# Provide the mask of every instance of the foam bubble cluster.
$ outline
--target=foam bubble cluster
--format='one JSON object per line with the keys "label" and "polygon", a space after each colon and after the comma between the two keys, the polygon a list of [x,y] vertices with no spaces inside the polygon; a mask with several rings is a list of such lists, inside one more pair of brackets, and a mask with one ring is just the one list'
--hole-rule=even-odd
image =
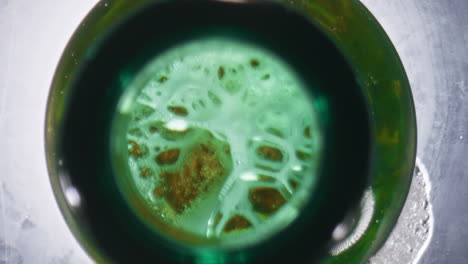
{"label": "foam bubble cluster", "polygon": [[123,99],[120,105],[120,113],[129,116],[125,138],[128,145],[128,164],[132,181],[145,203],[158,217],[184,230],[204,236],[218,238],[228,244],[237,241],[258,240],[285,226],[293,220],[312,191],[316,180],[315,175],[321,149],[322,134],[318,126],[311,96],[306,91],[305,85],[288,64],[267,50],[247,42],[226,38],[205,38],[171,48],[158,56],[138,75],[129,88],[127,99]]}

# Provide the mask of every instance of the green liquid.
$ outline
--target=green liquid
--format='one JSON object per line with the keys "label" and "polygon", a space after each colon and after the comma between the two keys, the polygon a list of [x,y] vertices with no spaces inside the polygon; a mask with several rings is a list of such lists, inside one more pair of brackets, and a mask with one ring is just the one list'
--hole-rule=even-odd
{"label": "green liquid", "polygon": [[[243,40],[224,37],[205,37],[186,42],[163,52],[146,65],[130,84],[120,101],[115,126],[125,133],[115,135],[114,149],[126,151],[128,173],[118,173],[118,181],[125,196],[137,214],[161,233],[166,233],[165,226],[203,238],[215,240],[217,246],[244,246],[264,240],[293,221],[314,189],[318,164],[322,146],[322,135],[312,103],[313,98],[306,92],[307,88],[290,66],[268,50]],[[135,199],[145,206],[135,206]]]}

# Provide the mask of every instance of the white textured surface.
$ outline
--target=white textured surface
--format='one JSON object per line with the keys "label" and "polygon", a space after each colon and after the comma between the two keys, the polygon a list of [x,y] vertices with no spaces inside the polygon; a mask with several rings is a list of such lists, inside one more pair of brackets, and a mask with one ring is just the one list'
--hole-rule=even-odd
{"label": "white textured surface", "polygon": [[430,202],[430,195],[431,185],[427,169],[418,157],[416,164],[415,172],[408,197],[397,224],[383,247],[379,251],[369,262],[369,264],[401,263],[410,264],[417,264],[426,250],[431,241],[434,229],[434,217],[431,203]]}
{"label": "white textured surface", "polygon": [[63,219],[53,196],[47,173],[44,151],[44,126],[46,103],[49,88],[55,68],[64,47],[76,27],[95,2],[95,0],[69,0],[65,1],[45,0],[38,1],[22,0],[0,0],[0,135],[2,139],[0,143],[0,263],[16,264],[23,263],[53,264],[66,263],[85,263],[90,260],[77,244],[67,227]]}

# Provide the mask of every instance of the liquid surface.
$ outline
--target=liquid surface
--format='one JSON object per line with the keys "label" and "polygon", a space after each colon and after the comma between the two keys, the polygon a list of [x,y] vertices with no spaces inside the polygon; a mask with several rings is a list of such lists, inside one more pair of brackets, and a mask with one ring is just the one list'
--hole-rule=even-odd
{"label": "liquid surface", "polygon": [[[311,96],[307,93],[305,85],[289,65],[269,51],[250,43],[228,38],[204,38],[177,46],[163,52],[144,68],[131,83],[120,103],[116,125],[124,128],[124,135],[117,135],[118,143],[125,145],[129,173],[118,173],[124,195],[128,197],[138,196],[153,216],[181,230],[204,237],[217,239],[220,245],[239,246],[260,241],[289,224],[298,214],[313,190],[316,180],[316,171],[320,156],[322,135],[317,123]],[[133,189],[126,187],[127,182],[133,185]],[[139,215],[143,215],[139,210],[135,209]]]}

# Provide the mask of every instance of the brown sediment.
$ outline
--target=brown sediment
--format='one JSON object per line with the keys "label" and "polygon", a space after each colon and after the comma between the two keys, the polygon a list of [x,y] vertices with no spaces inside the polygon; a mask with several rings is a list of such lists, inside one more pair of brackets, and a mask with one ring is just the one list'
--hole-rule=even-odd
{"label": "brown sediment", "polygon": [[160,198],[164,196],[165,192],[165,191],[164,187],[160,186],[157,186],[153,191],[154,195],[156,198]]}
{"label": "brown sediment", "polygon": [[149,131],[152,133],[156,133],[158,130],[159,129],[155,126],[150,126]]}
{"label": "brown sediment", "polygon": [[304,130],[304,136],[308,138],[311,138],[311,131],[310,127],[306,127]]}
{"label": "brown sediment", "polygon": [[215,226],[217,226],[220,222],[222,218],[223,214],[222,213],[218,213],[215,218],[214,225]]}
{"label": "brown sediment", "polygon": [[283,133],[279,130],[275,128],[267,128],[266,131],[267,132],[271,134],[279,137],[282,138],[284,137]]}
{"label": "brown sediment", "polygon": [[258,67],[260,63],[259,62],[257,59],[251,59],[250,63],[252,67],[256,68],[257,67]]}
{"label": "brown sediment", "polygon": [[190,128],[184,131],[177,131],[168,129],[163,127],[159,130],[161,137],[167,140],[174,141],[176,141],[183,138],[188,136],[189,133],[190,135],[191,130]]}
{"label": "brown sediment", "polygon": [[143,131],[142,133],[141,129],[137,128],[133,128],[129,130],[129,134],[137,137],[142,137],[143,135]]}
{"label": "brown sediment", "polygon": [[230,146],[229,145],[225,145],[223,149],[225,153],[226,154],[230,155],[231,153]]}
{"label": "brown sediment", "polygon": [[141,171],[141,176],[145,178],[149,177],[154,175],[154,174],[153,170],[149,168],[146,168]]}
{"label": "brown sediment", "polygon": [[276,178],[275,178],[271,176],[261,174],[259,175],[258,176],[259,180],[267,182],[272,182],[276,181]]}
{"label": "brown sediment", "polygon": [[180,149],[169,149],[157,155],[155,159],[158,164],[162,166],[164,165],[168,165],[173,164],[178,160],[180,153]]}
{"label": "brown sediment", "polygon": [[167,107],[169,111],[170,111],[176,115],[182,116],[186,116],[188,115],[188,111],[185,107],[181,106],[169,106]]}
{"label": "brown sediment", "polygon": [[132,140],[127,141],[132,145],[130,149],[129,148],[129,153],[136,158],[140,157],[144,154],[143,153],[142,149],[138,143]]}
{"label": "brown sediment", "polygon": [[233,215],[235,216],[231,217],[224,227],[223,232],[227,232],[238,231],[246,229],[252,226],[252,225],[244,216],[238,215]]}
{"label": "brown sediment", "polygon": [[257,150],[257,152],[261,158],[267,159],[273,161],[282,161],[283,157],[283,156],[282,152],[278,149],[273,147],[265,146],[260,146]]}
{"label": "brown sediment", "polygon": [[182,163],[178,169],[164,171],[160,174],[163,184],[166,188],[165,199],[177,213],[181,213],[186,209],[190,207],[192,202],[196,200],[201,195],[209,191],[215,184],[220,182],[229,172],[227,168],[221,162],[219,157],[220,153],[213,144],[206,143],[201,143],[196,145],[193,149],[186,154]]}
{"label": "brown sediment", "polygon": [[261,169],[273,172],[277,172],[278,170],[279,169],[275,169],[271,167],[258,164],[255,164],[255,167]]}
{"label": "brown sediment", "polygon": [[290,186],[295,190],[295,188],[296,190],[299,184],[296,180],[290,179],[288,181]]}
{"label": "brown sediment", "polygon": [[224,67],[220,66],[218,69],[217,75],[218,73],[218,79],[220,80],[224,77],[225,73]]}
{"label": "brown sediment", "polygon": [[158,80],[159,83],[163,83],[167,81],[168,79],[168,77],[166,76],[161,76]]}
{"label": "brown sediment", "polygon": [[306,161],[310,159],[311,157],[311,155],[302,151],[296,151],[296,156],[299,160]]}
{"label": "brown sediment", "polygon": [[277,189],[269,187],[257,187],[249,191],[249,199],[253,206],[255,211],[260,213],[269,215],[273,213],[285,204],[286,200],[284,198]]}

